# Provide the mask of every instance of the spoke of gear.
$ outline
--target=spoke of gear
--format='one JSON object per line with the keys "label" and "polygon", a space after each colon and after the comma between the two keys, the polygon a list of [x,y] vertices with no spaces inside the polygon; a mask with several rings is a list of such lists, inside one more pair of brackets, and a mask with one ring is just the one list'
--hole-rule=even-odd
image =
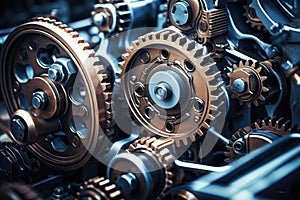
{"label": "spoke of gear", "polygon": [[[229,144],[226,146],[227,150],[224,154],[228,157],[224,160],[227,162],[231,162],[243,155],[243,153],[235,150],[233,146],[238,139],[242,139],[253,130],[261,130],[267,132],[272,133],[280,137],[284,136],[290,133],[295,130],[296,130],[296,126],[293,126],[290,120],[287,120],[282,117],[276,117],[272,118],[268,117],[264,119],[256,121],[255,123],[249,126],[247,126],[239,130],[235,133],[233,134],[231,139],[229,140]],[[245,147],[242,148],[245,149]]]}
{"label": "spoke of gear", "polygon": [[166,29],[161,31],[147,34],[132,42],[132,47],[127,48],[127,53],[122,55],[123,61],[118,64],[122,70],[121,74],[117,74],[122,78],[121,84],[127,103],[132,113],[132,116],[142,130],[165,137],[172,137],[175,141],[176,145],[185,144],[195,140],[195,134],[202,136],[205,131],[210,128],[210,124],[215,118],[219,114],[218,109],[224,103],[219,101],[224,93],[221,89],[223,83],[219,76],[219,72],[214,62],[212,62],[204,47],[189,39],[177,31],[177,29]]}
{"label": "spoke of gear", "polygon": [[232,91],[232,98],[237,98],[242,106],[246,102],[249,106],[252,102],[256,106],[266,102],[266,96],[268,96],[270,90],[266,83],[269,75],[264,72],[269,71],[266,66],[255,62],[249,61],[240,61],[238,67],[235,63],[233,66],[233,72],[226,75],[230,78],[229,84],[226,88]]}
{"label": "spoke of gear", "polygon": [[2,77],[0,81],[4,99],[8,108],[10,116],[12,116],[11,127],[14,131],[11,135],[17,144],[27,145],[31,152],[41,160],[47,166],[59,170],[71,170],[82,166],[90,157],[88,150],[93,151],[96,147],[99,137],[101,127],[105,132],[110,129],[113,123],[111,113],[111,87],[100,61],[94,54],[94,50],[89,49],[89,45],[71,28],[53,19],[39,17],[18,27],[11,33],[6,41],[2,56],[1,71]]}
{"label": "spoke of gear", "polygon": [[90,179],[83,184],[80,188],[76,195],[76,199],[80,200],[83,199],[88,199],[115,200],[119,200],[124,199],[122,196],[120,189],[119,191],[116,185],[110,182],[110,180],[106,179],[103,177],[96,177],[91,179]]}

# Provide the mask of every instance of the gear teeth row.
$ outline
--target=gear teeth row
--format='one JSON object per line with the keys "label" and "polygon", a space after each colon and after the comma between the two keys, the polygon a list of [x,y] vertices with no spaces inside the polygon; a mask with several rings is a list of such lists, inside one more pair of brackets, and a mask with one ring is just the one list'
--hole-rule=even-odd
{"label": "gear teeth row", "polygon": [[[117,189],[116,185],[111,183],[110,180],[106,179],[102,177],[96,177],[94,178],[89,180],[85,182],[83,186],[80,186],[79,192],[77,194],[77,198],[78,200],[88,198],[86,199],[93,198],[97,199],[114,200],[119,200],[124,199],[122,196],[121,191]],[[90,195],[94,195],[92,197]]]}
{"label": "gear teeth row", "polygon": [[250,125],[238,130],[237,132],[233,134],[231,140],[230,138],[229,143],[226,147],[227,150],[224,155],[228,157],[225,160],[225,162],[231,162],[237,159],[240,156],[233,150],[233,146],[234,142],[241,138],[242,138],[249,133],[254,130],[260,130],[268,132],[270,132],[279,136],[284,136],[296,130],[297,130],[297,126],[293,125],[292,124],[290,120],[287,120],[283,117],[277,117],[269,118],[271,117],[266,117],[266,118],[262,120],[258,120],[254,123]]}
{"label": "gear teeth row", "polygon": [[174,140],[171,138],[160,138],[158,139],[154,137],[144,137],[137,140],[130,145],[128,149],[128,152],[133,152],[140,148],[145,148],[156,156],[162,164],[166,171],[166,188],[172,186],[174,182],[173,180],[174,178],[174,173],[172,172],[173,164],[176,158],[174,157],[173,153],[174,149],[173,148]]}
{"label": "gear teeth row", "polygon": [[248,25],[249,23],[251,27],[254,28],[259,31],[267,32],[267,30],[264,25],[261,21],[257,16],[253,17],[251,17],[249,11],[250,11],[250,7],[249,6],[251,2],[251,0],[250,1],[248,0],[248,3],[245,5],[243,7],[245,11],[242,15],[246,17],[246,22]]}
{"label": "gear teeth row", "polygon": [[219,99],[224,93],[219,89],[223,86],[223,82],[220,78],[220,72],[213,69],[216,68],[216,64],[212,60],[205,47],[201,46],[194,41],[189,39],[178,32],[171,29],[164,29],[164,30],[157,32],[147,34],[138,38],[138,40],[132,42],[132,46],[126,50],[128,52],[122,55],[123,61],[119,62],[119,66],[123,71],[117,76],[121,77],[125,74],[127,65],[128,65],[131,58],[133,57],[137,50],[152,44],[153,43],[161,43],[161,46],[168,42],[168,45],[173,45],[185,53],[191,55],[194,62],[192,63],[200,64],[199,69],[204,72],[203,77],[206,80],[210,98],[209,96],[208,110],[205,114],[203,122],[196,132],[192,134],[182,137],[177,137],[175,143],[179,145],[181,140],[184,144],[188,144],[188,140],[195,141],[195,134],[202,135],[205,130],[210,128],[210,122],[215,119],[216,111],[218,111],[219,106],[222,106],[219,101]]}

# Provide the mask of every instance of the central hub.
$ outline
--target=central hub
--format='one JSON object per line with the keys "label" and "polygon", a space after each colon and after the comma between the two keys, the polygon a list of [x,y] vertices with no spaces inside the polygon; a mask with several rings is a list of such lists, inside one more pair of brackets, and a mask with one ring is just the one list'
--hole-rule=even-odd
{"label": "central hub", "polygon": [[181,96],[185,95],[186,88],[179,74],[171,70],[167,70],[163,71],[159,71],[153,74],[149,80],[148,89],[151,98],[154,102],[154,103],[162,108],[166,109],[170,109],[174,107],[179,103]]}

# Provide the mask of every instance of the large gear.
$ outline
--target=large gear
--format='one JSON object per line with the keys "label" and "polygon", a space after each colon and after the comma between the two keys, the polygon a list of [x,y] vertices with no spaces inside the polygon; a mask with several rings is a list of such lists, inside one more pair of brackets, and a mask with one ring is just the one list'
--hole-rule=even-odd
{"label": "large gear", "polygon": [[175,29],[165,29],[159,32],[153,32],[141,37],[132,43],[132,47],[127,48],[127,53],[122,55],[123,61],[118,64],[122,70],[121,74],[118,74],[122,79],[121,85],[133,117],[140,126],[150,132],[165,137],[172,137],[175,141],[176,145],[179,146],[181,141],[185,144],[188,144],[190,140],[194,141],[196,133],[201,137],[204,131],[210,128],[210,122],[213,121],[218,113],[218,109],[223,102],[218,101],[224,93],[221,89],[223,83],[219,76],[219,72],[214,62],[211,61],[210,54],[207,54],[205,48],[181,34]]}
{"label": "large gear", "polygon": [[71,170],[83,166],[90,157],[89,151],[95,151],[99,139],[102,134],[100,129],[106,130],[113,124],[110,107],[111,89],[102,65],[89,47],[78,34],[66,25],[49,18],[39,17],[18,27],[11,33],[6,42],[1,65],[1,88],[11,119],[12,137],[16,143],[23,145],[28,145],[29,150],[47,166],[59,170]]}
{"label": "large gear", "polygon": [[[286,120],[282,117],[274,117],[272,118],[268,117],[264,119],[256,121],[255,123],[240,129],[235,133],[233,134],[231,139],[229,140],[229,144],[226,146],[227,150],[224,154],[228,157],[224,160],[227,162],[231,162],[235,160],[241,156],[249,151],[249,147],[251,144],[251,142],[244,141],[244,137],[248,135],[251,131],[260,130],[265,132],[274,134],[280,137],[284,136],[290,133],[294,130],[296,129],[296,127],[292,125],[290,120]],[[259,147],[266,143],[270,143],[273,141],[268,138],[263,137],[265,136],[259,136],[261,137],[256,137],[261,140],[265,140],[261,144],[260,141],[256,140],[256,142],[260,142],[256,145],[252,145],[257,147],[255,147],[255,148]]]}
{"label": "large gear", "polygon": [[119,191],[116,185],[110,182],[111,181],[102,177],[96,177],[91,179],[90,179],[83,184],[80,188],[76,195],[76,199],[81,200],[95,200],[99,199],[104,200],[119,200],[124,199],[122,196],[120,189]]}
{"label": "large gear", "polygon": [[270,70],[271,72],[270,67],[261,63],[254,62],[246,60],[248,61],[240,61],[238,65],[234,64],[233,67],[233,72],[227,74],[230,79],[229,83],[230,84],[226,87],[232,91],[232,98],[237,98],[242,106],[246,102],[249,106],[252,102],[256,107],[257,106],[266,102],[266,99],[272,95],[272,92],[266,80],[271,76]]}

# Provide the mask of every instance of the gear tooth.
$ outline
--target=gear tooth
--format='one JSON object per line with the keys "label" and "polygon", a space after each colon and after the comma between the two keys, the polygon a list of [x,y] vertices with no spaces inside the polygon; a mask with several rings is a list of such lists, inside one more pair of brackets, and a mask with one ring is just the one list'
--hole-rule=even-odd
{"label": "gear tooth", "polygon": [[178,37],[179,39],[180,35],[181,34],[176,33],[172,33],[171,35],[170,33],[167,39],[171,42],[175,42],[175,44]]}
{"label": "gear tooth", "polygon": [[266,76],[261,76],[261,80],[263,83],[266,79],[267,80],[268,77]]}
{"label": "gear tooth", "polygon": [[256,121],[254,124],[256,129],[260,129],[260,127],[258,123]]}
{"label": "gear tooth", "polygon": [[233,64],[233,68],[234,70],[238,69],[238,66],[235,64]]}
{"label": "gear tooth", "polygon": [[266,87],[262,87],[262,91],[265,92],[269,92],[269,89]]}
{"label": "gear tooth", "polygon": [[127,47],[126,50],[126,52],[130,53],[128,54],[132,53],[133,49],[132,47]]}
{"label": "gear tooth", "polygon": [[207,118],[208,120],[213,121],[215,120],[215,117],[213,115],[209,114],[208,113]]}
{"label": "gear tooth", "polygon": [[204,134],[202,130],[200,129],[201,128],[197,129],[197,135],[202,136]]}
{"label": "gear tooth", "polygon": [[218,110],[218,106],[217,108],[216,106],[211,104],[209,107],[209,109],[213,111],[217,111]]}
{"label": "gear tooth", "polygon": [[139,42],[137,41],[133,41],[132,43],[132,47],[135,49],[139,46]]}
{"label": "gear tooth", "polygon": [[188,51],[193,51],[191,50],[195,49],[196,43],[194,41],[190,41],[186,43],[183,48],[187,50]]}
{"label": "gear tooth", "polygon": [[239,67],[245,67],[245,66],[242,60],[240,61],[239,62]]}
{"label": "gear tooth", "polygon": [[202,58],[203,58],[204,61],[206,55],[207,58],[207,56],[210,57],[210,55],[209,54],[205,55],[203,55],[204,53],[204,48],[199,48],[201,49],[197,49],[193,55],[193,57],[197,59]]}
{"label": "gear tooth", "polygon": [[231,73],[229,73],[231,72],[227,73],[227,77],[231,78],[229,77],[231,77]]}
{"label": "gear tooth", "polygon": [[257,73],[260,73],[262,69],[262,67],[260,66],[256,69]]}
{"label": "gear tooth", "polygon": [[[259,106],[259,104],[257,100],[254,100],[253,103],[255,106]],[[250,104],[249,103],[249,105],[250,105]]]}
{"label": "gear tooth", "polygon": [[124,61],[126,61],[128,58],[129,54],[127,53],[123,54],[121,55],[123,56],[121,56]]}
{"label": "gear tooth", "polygon": [[[120,67],[123,71],[124,69],[125,61],[122,61],[118,63],[119,69]],[[121,74],[122,74],[122,73],[121,72]]]}
{"label": "gear tooth", "polygon": [[180,46],[184,46],[186,44],[187,40],[187,38],[183,36],[182,37],[178,37],[176,40],[176,43]]}
{"label": "gear tooth", "polygon": [[204,129],[209,129],[210,127],[210,126],[207,122],[203,122],[202,127],[206,128]]}
{"label": "gear tooth", "polygon": [[264,96],[260,95],[258,98],[259,100],[264,101],[265,101],[265,100]]}

